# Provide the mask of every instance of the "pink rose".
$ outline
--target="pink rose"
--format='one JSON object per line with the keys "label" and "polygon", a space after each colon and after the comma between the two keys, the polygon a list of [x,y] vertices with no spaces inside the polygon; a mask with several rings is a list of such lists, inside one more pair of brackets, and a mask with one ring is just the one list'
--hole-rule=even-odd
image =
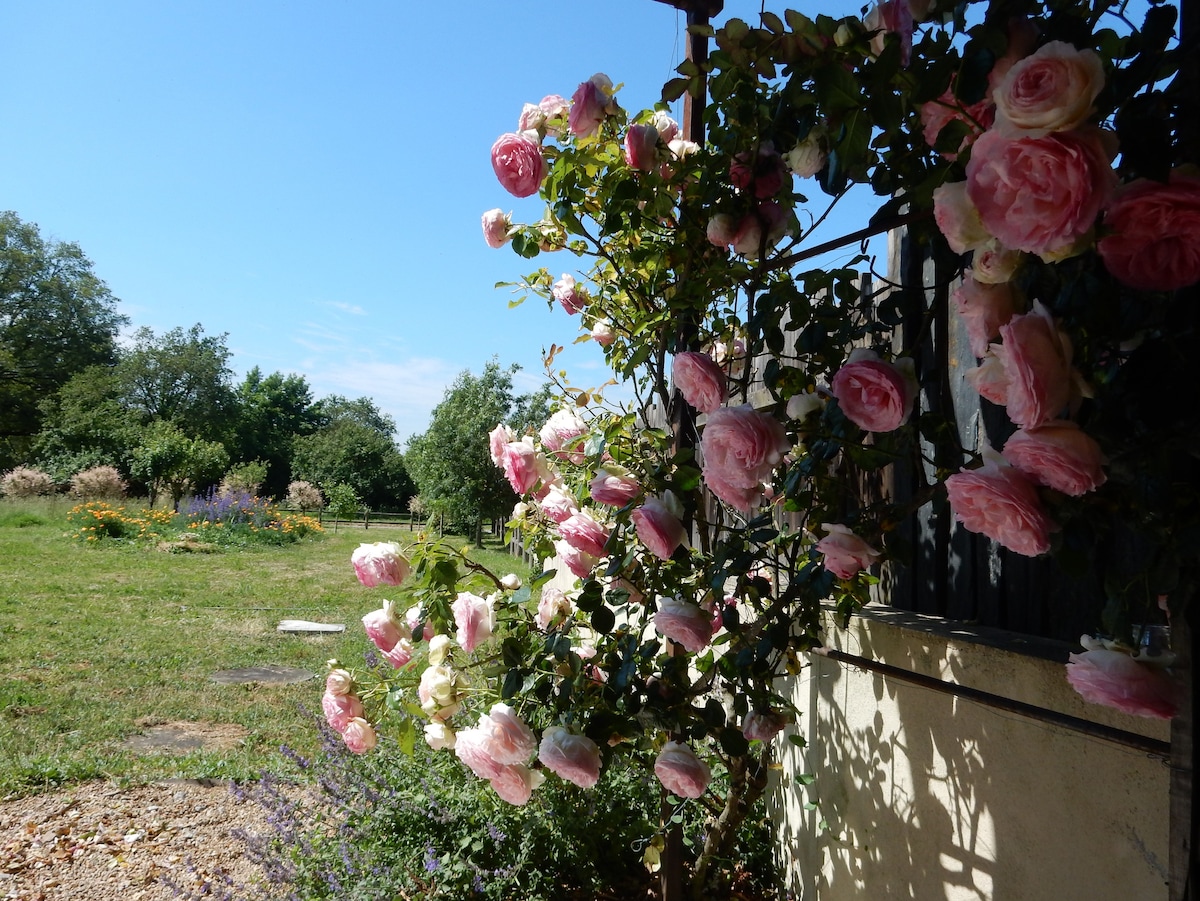
{"label": "pink rose", "polygon": [[399,545],[393,542],[381,542],[371,544],[363,543],[352,554],[351,561],[358,579],[365,587],[375,587],[382,584],[393,586],[398,586],[406,579],[411,570],[410,562],[402,554]]}
{"label": "pink rose", "polygon": [[747,405],[724,407],[710,413],[701,438],[702,466],[703,476],[710,489],[721,499],[743,512],[750,512],[759,502],[763,493],[763,483],[770,478],[775,467],[790,448],[783,426],[774,418]]}
{"label": "pink rose", "polygon": [[690,652],[698,653],[710,644],[713,635],[712,616],[695,603],[677,598],[663,596],[658,598],[658,608],[653,618],[654,629],[670,640],[680,645]]}
{"label": "pink rose", "polygon": [[[390,600],[384,600],[382,608],[364,615],[362,622],[367,635],[381,652],[388,655],[397,647],[401,648],[400,657],[406,652],[411,658],[411,631],[406,622],[400,620]],[[394,664],[398,668],[409,662],[405,658],[402,663]]]}
{"label": "pink rose", "polygon": [[559,524],[559,532],[562,539],[575,549],[587,555],[598,558],[606,555],[605,546],[609,537],[609,531],[592,517],[586,509],[572,515]]}
{"label": "pink rose", "polygon": [[916,395],[915,378],[911,373],[911,361],[907,361],[907,369],[898,364],[882,361],[872,351],[860,349],[853,352],[848,361],[833,377],[830,389],[847,418],[867,432],[887,432],[896,429],[906,421],[911,413]]}
{"label": "pink rose", "polygon": [[501,765],[524,764],[537,749],[537,739],[529,728],[517,715],[512,707],[503,703],[497,703],[492,706],[488,714],[480,716],[478,727],[485,735],[484,747],[491,758]]}
{"label": "pink rose", "polygon": [[1021,253],[996,245],[993,241],[991,245],[976,249],[973,255],[970,274],[976,282],[983,284],[999,284],[1010,281],[1020,265]]}
{"label": "pink rose", "polygon": [[1056,326],[1047,310],[1035,301],[1033,312],[1015,316],[999,329],[1003,343],[990,346],[1003,365],[1008,387],[1005,405],[1011,422],[1030,429],[1057,417],[1071,400],[1072,381],[1069,341]]}
{"label": "pink rose", "polygon": [[544,767],[567,781],[585,789],[593,788],[599,779],[601,762],[599,749],[595,742],[585,736],[573,734],[563,727],[555,726],[544,730],[539,749],[539,759]]}
{"label": "pink rose", "polygon": [[564,273],[560,280],[554,283],[551,290],[552,295],[561,305],[568,314],[574,315],[580,312],[586,307],[587,295],[582,289],[578,288],[574,277]]}
{"label": "pink rose", "polygon": [[455,640],[467,653],[471,653],[477,646],[491,638],[495,625],[495,617],[494,604],[491,598],[486,599],[469,592],[459,592],[451,607],[457,629]]}
{"label": "pink rose", "polygon": [[768,141],[759,146],[755,151],[746,151],[736,154],[731,162],[729,176],[733,185],[742,192],[750,192],[759,200],[770,198],[779,193],[783,186],[788,172],[783,159],[772,143]]}
{"label": "pink rose", "polygon": [[982,397],[1002,407],[1007,403],[1009,383],[1002,361],[992,350],[997,345],[990,345],[988,353],[980,360],[980,365],[963,373],[966,379]]}
{"label": "pink rose", "polygon": [[327,722],[336,732],[343,733],[351,720],[364,714],[363,707],[360,699],[352,694],[336,694],[326,691],[322,698],[322,708]]}
{"label": "pink rose", "polygon": [[571,410],[565,409],[556,412],[548,419],[539,432],[539,437],[545,450],[578,465],[584,461],[585,456],[580,439],[587,434],[588,428],[585,422]]}
{"label": "pink rose", "polygon": [[538,104],[525,103],[518,120],[517,132],[535,131],[544,134],[544,127],[546,119],[545,113]]}
{"label": "pink rose", "polygon": [[503,766],[493,759],[488,749],[491,741],[489,731],[482,727],[470,727],[459,731],[456,735],[454,751],[457,757],[479,778],[490,780],[500,775]]}
{"label": "pink rose", "polygon": [[771,741],[787,724],[784,715],[770,711],[762,712],[754,711],[746,715],[742,728],[742,733],[747,740]]}
{"label": "pink rose", "polygon": [[625,155],[627,163],[633,168],[645,172],[651,172],[657,163],[657,151],[660,134],[657,129],[651,124],[635,124],[628,128],[625,138]]}
{"label": "pink rose", "polygon": [[457,713],[461,703],[459,690],[463,685],[462,677],[449,667],[439,664],[428,666],[423,672],[418,687],[418,697],[423,711],[432,718],[443,720]]}
{"label": "pink rose", "polygon": [[567,100],[560,95],[555,94],[544,97],[538,104],[545,117],[544,126],[547,134],[556,137],[562,136],[562,126],[566,121],[569,115],[569,105]]}
{"label": "pink rose", "polygon": [[1015,311],[1016,303],[1012,288],[1006,284],[983,284],[968,276],[954,292],[951,299],[959,316],[965,324],[972,352],[979,358],[985,357],[990,342],[999,336],[1001,327],[1010,321]]}
{"label": "pink rose", "polygon": [[1106,205],[1116,186],[1116,177],[1109,163],[1112,155],[1101,130],[1091,127],[1069,132],[1058,132],[1036,138],[1009,138],[993,130],[984,134],[975,142],[967,169],[967,192],[986,229],[1006,247],[1043,255],[1063,253],[1091,229],[1100,210]]}
{"label": "pink rose", "polygon": [[611,94],[612,82],[604,75],[599,73],[588,80],[580,84],[572,96],[568,125],[571,133],[581,138],[593,135],[608,116],[612,102]]}
{"label": "pink rose", "polygon": [[1157,667],[1140,663],[1126,653],[1105,649],[1095,649],[1079,654],[1070,654],[1066,672],[1069,683],[1086,701],[1111,707],[1131,715],[1169,719],[1178,713],[1179,694],[1178,687],[1167,674]]}
{"label": "pink rose", "polygon": [[572,574],[581,579],[588,577],[598,562],[598,557],[580,551],[565,540],[559,540],[554,542],[555,553]]}
{"label": "pink rose", "polygon": [[340,668],[331,669],[327,675],[326,684],[326,692],[333,695],[347,695],[352,693],[353,689],[353,679],[351,675],[347,670]]}
{"label": "pink rose", "polygon": [[682,524],[661,499],[652,497],[646,499],[642,505],[631,513],[631,520],[634,524],[639,539],[653,555],[663,560],[669,560],[677,548],[685,542],[687,536]]}
{"label": "pink rose", "polygon": [[615,464],[607,464],[596,472],[595,476],[589,483],[589,492],[593,502],[614,507],[623,507],[635,498],[641,491],[640,485],[630,472]]}
{"label": "pink rose", "polygon": [[539,481],[549,474],[545,461],[534,446],[532,439],[527,438],[520,441],[509,442],[503,449],[502,465],[507,479],[514,492],[521,494],[528,494]]}
{"label": "pink rose", "polygon": [[599,319],[594,322],[590,333],[593,340],[602,347],[609,347],[616,339],[616,333],[613,328],[611,322],[606,319]]}
{"label": "pink rose", "polygon": [[510,240],[509,230],[511,226],[510,217],[501,210],[497,208],[485,212],[482,217],[482,225],[485,241],[490,248],[500,248]]}
{"label": "pink rose", "polygon": [[489,434],[489,454],[494,465],[502,468],[506,444],[515,440],[515,435],[510,427],[500,422]]}
{"label": "pink rose", "polygon": [[734,241],[738,231],[738,224],[734,217],[728,214],[722,213],[713,216],[709,221],[706,228],[706,235],[710,243],[720,247],[728,248]]}
{"label": "pink rose", "polygon": [[882,0],[874,5],[863,21],[864,28],[868,31],[880,32],[872,38],[871,47],[873,55],[878,56],[884,51],[886,35],[894,34],[900,42],[901,52],[901,64],[907,66],[910,60],[914,25],[913,16],[907,0]]}
{"label": "pink rose", "polygon": [[660,752],[654,766],[655,775],[667,790],[680,797],[696,799],[703,795],[711,778],[711,772],[709,766],[697,756],[688,746],[678,742],[669,741]]}
{"label": "pink rose", "polygon": [[432,622],[425,618],[419,637],[416,628],[422,625],[423,610],[420,604],[409,607],[405,614],[406,622],[415,639],[429,641],[437,634]]}
{"label": "pink rose", "polygon": [[814,130],[783,157],[787,167],[793,174],[801,178],[808,178],[817,174],[826,164],[828,156],[822,140],[824,136],[823,132]]}
{"label": "pink rose", "polygon": [[1015,468],[992,460],[979,469],[961,471],[947,478],[945,482],[950,504],[955,517],[967,530],[987,536],[1015,553],[1031,557],[1046,553],[1050,548],[1049,534],[1054,525],[1044,511],[1033,484]]}
{"label": "pink rose", "polygon": [[817,543],[816,548],[824,557],[824,567],[842,579],[849,579],[870,566],[881,556],[879,552],[844,525],[836,523],[825,524],[824,529],[829,533]]}
{"label": "pink rose", "polygon": [[951,161],[957,159],[958,154],[971,144],[979,134],[991,127],[994,120],[995,106],[988,98],[965,107],[955,96],[952,86],[935,100],[920,105],[920,112],[924,139],[930,148],[936,149],[938,136],[949,123],[957,121],[965,123],[970,129],[955,152],[939,151],[942,157]]}
{"label": "pink rose", "polygon": [[374,729],[368,721],[360,717],[351,718],[342,734],[343,740],[350,751],[356,754],[363,754],[373,749],[377,743],[377,737]]}
{"label": "pink rose", "polygon": [[547,518],[556,523],[561,523],[579,511],[578,505],[574,498],[558,486],[551,486],[550,490],[538,503],[540,509]]}
{"label": "pink rose", "polygon": [[1090,49],[1080,50],[1063,41],[1051,41],[1015,63],[995,86],[993,96],[996,106],[996,129],[1007,134],[1022,134],[1028,137],[1039,137],[1049,133],[1073,129],[1083,124],[1094,111],[1093,103],[1105,84],[1103,65],[1099,56]]}
{"label": "pink rose", "polygon": [[1174,171],[1167,184],[1139,179],[1120,189],[1104,220],[1106,235],[1098,243],[1098,250],[1110,273],[1120,282],[1137,290],[1172,291],[1200,281],[1200,178]]}
{"label": "pink rose", "polygon": [[574,606],[561,590],[550,585],[542,589],[535,620],[538,628],[543,631],[549,630],[552,626],[556,626],[574,613]]}
{"label": "pink rose", "polygon": [[501,799],[515,806],[523,806],[530,799],[533,789],[544,780],[544,775],[523,765],[507,765],[501,767],[497,775],[488,781]]}
{"label": "pink rose", "polygon": [[509,133],[501,136],[492,146],[491,155],[494,171],[503,188],[516,197],[525,197],[536,194],[546,174],[546,164],[537,141],[525,134]]}
{"label": "pink rose", "polygon": [[1003,455],[1013,467],[1021,471],[1033,482],[1072,496],[1079,496],[1096,489],[1107,481],[1102,466],[1104,458],[1098,444],[1074,422],[1056,419],[1035,428],[1019,430],[1010,437],[1003,448]]}
{"label": "pink rose", "polygon": [[651,124],[657,132],[663,143],[669,145],[676,140],[679,134],[679,125],[677,121],[672,118],[663,110],[655,111],[651,120]]}
{"label": "pink rose", "polygon": [[727,391],[725,374],[707,354],[687,351],[676,354],[673,359],[671,377],[673,382],[688,403],[700,412],[710,413],[720,407],[726,397]]}
{"label": "pink rose", "polygon": [[992,240],[990,233],[985,229],[977,211],[967,193],[967,182],[945,182],[933,191],[935,221],[951,249],[959,254],[982,247]]}
{"label": "pink rose", "polygon": [[757,257],[767,249],[771,248],[787,232],[787,215],[784,207],[774,200],[761,201],[754,210],[742,218],[731,241],[734,252],[753,258]]}

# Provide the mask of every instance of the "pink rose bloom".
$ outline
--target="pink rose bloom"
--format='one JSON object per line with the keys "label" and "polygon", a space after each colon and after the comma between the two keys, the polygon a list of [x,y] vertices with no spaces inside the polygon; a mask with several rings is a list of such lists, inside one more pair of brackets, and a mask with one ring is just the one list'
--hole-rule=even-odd
{"label": "pink rose bloom", "polygon": [[502,468],[506,444],[515,440],[516,437],[511,428],[503,423],[499,423],[489,434],[489,454],[494,465]]}
{"label": "pink rose bloom", "polygon": [[544,775],[523,765],[507,765],[501,767],[497,775],[488,781],[501,799],[515,806],[523,806],[530,799],[533,789],[544,780]]}
{"label": "pink rose bloom", "polygon": [[[410,631],[416,639],[417,636],[416,629],[421,624],[422,619],[422,608],[419,604],[408,608],[405,615],[405,619]],[[437,634],[432,623],[427,618],[422,628],[419,640],[429,641]]]}
{"label": "pink rose bloom", "polygon": [[483,747],[493,760],[502,765],[524,764],[538,748],[537,739],[529,728],[517,715],[512,707],[503,703],[497,703],[492,706],[488,714],[480,716],[478,727],[485,735]]}
{"label": "pink rose bloom", "polygon": [[457,629],[455,640],[467,653],[471,653],[477,646],[491,638],[495,625],[494,605],[490,597],[486,599],[469,592],[459,592],[451,607]]}
{"label": "pink rose bloom", "polygon": [[363,543],[352,554],[351,561],[358,579],[365,587],[375,587],[382,584],[392,586],[398,586],[406,579],[411,570],[410,562],[402,554],[399,545],[393,542],[381,542],[371,544]]}
{"label": "pink rose bloom", "polygon": [[992,240],[990,233],[985,229],[977,211],[967,194],[967,182],[945,182],[933,191],[935,221],[951,249],[959,254],[982,247]]}
{"label": "pink rose bloom", "polygon": [[710,243],[720,247],[728,248],[734,241],[738,231],[738,224],[734,217],[728,214],[721,213],[713,216],[709,221],[706,228],[706,235]]}
{"label": "pink rose bloom", "polygon": [[582,290],[577,288],[576,280],[568,274],[563,274],[560,280],[554,283],[551,291],[552,295],[561,305],[568,314],[574,315],[582,311],[586,307],[587,297]]}
{"label": "pink rose bloom", "polygon": [[1015,63],[994,87],[993,96],[996,106],[996,129],[1010,135],[1019,133],[1029,137],[1038,137],[1054,132],[1071,130],[1083,124],[1094,111],[1093,103],[1105,84],[1103,65],[1099,56],[1090,49],[1080,50],[1063,41],[1051,41]]}
{"label": "pink rose bloom", "polygon": [[406,622],[400,620],[391,601],[385,600],[381,609],[370,612],[361,619],[367,635],[394,667],[401,668],[409,662],[412,654],[411,631]]}
{"label": "pink rose bloom", "polygon": [[670,144],[675,141],[679,134],[679,126],[678,122],[669,116],[665,111],[658,110],[652,116],[651,123],[657,132],[664,144]]}
{"label": "pink rose bloom", "polygon": [[764,712],[754,711],[746,715],[742,728],[742,733],[747,740],[771,741],[786,725],[786,721],[783,715],[770,711]]}
{"label": "pink rose bloom", "polygon": [[588,428],[585,422],[571,410],[565,408],[553,414],[538,432],[544,450],[577,465],[582,463],[586,456],[582,448],[582,442],[578,440],[587,434]]}
{"label": "pink rose bloom", "polygon": [[498,208],[485,212],[482,217],[482,225],[485,241],[491,248],[500,248],[510,240],[509,230],[511,226],[511,221],[508,215]]}
{"label": "pink rose bloom", "polygon": [[606,556],[605,546],[610,534],[586,509],[572,515],[558,525],[561,538],[571,546],[582,553],[597,558]]}
{"label": "pink rose bloom", "polygon": [[539,481],[549,473],[545,461],[534,446],[532,439],[524,439],[506,444],[503,451],[502,465],[510,485],[516,494],[528,494]]}
{"label": "pink rose bloom", "polygon": [[1054,525],[1045,512],[1033,484],[1015,468],[991,460],[979,469],[961,471],[947,478],[945,484],[954,518],[969,531],[987,536],[1015,553],[1031,557],[1046,553],[1050,548],[1049,535]]}
{"label": "pink rose bloom", "polygon": [[1054,489],[1070,496],[1080,496],[1101,486],[1107,479],[1102,467],[1104,457],[1097,442],[1074,422],[1063,420],[1053,420],[1035,428],[1019,430],[1010,437],[1003,448],[1003,455],[1013,467],[1021,471],[1034,483]]}
{"label": "pink rose bloom", "polygon": [[550,490],[538,503],[543,514],[552,521],[560,524],[579,511],[578,505],[575,498],[558,486],[551,486]]}
{"label": "pink rose bloom", "polygon": [[651,172],[657,163],[657,152],[660,135],[657,129],[651,124],[635,124],[628,128],[625,138],[625,155],[628,165],[635,169],[645,172]]}
{"label": "pink rose bloom", "polygon": [[490,735],[486,728],[478,727],[471,727],[459,731],[456,735],[454,750],[457,757],[479,778],[490,780],[500,775],[503,767],[489,753]]}
{"label": "pink rose bloom", "polygon": [[363,715],[363,707],[360,699],[352,694],[333,694],[327,690],[322,698],[322,708],[327,722],[336,732],[343,733],[351,720]]}
{"label": "pink rose bloom", "polygon": [[676,354],[673,359],[671,377],[673,382],[688,403],[700,412],[710,413],[721,406],[727,396],[726,375],[707,354],[687,351]]}
{"label": "pink rose bloom", "polygon": [[639,539],[653,555],[663,560],[669,560],[677,548],[684,544],[687,536],[682,524],[661,499],[650,497],[631,513],[631,520],[634,524]]}
{"label": "pink rose bloom", "polygon": [[442,720],[454,715],[460,707],[459,689],[462,685],[462,679],[453,669],[440,664],[428,666],[422,674],[418,687],[418,696],[423,711],[432,718]]}
{"label": "pink rose bloom", "polygon": [[1112,154],[1102,131],[1091,127],[1069,132],[1058,132],[1037,138],[1009,138],[993,130],[984,134],[975,142],[967,169],[967,192],[985,228],[1006,247],[1042,255],[1064,253],[1092,228],[1101,209],[1106,205],[1116,186],[1116,176],[1109,163]]}
{"label": "pink rose bloom", "polygon": [[612,100],[611,96],[612,82],[604,75],[599,73],[578,86],[572,97],[568,126],[571,133],[579,137],[589,137],[597,131],[608,115]]}
{"label": "pink rose bloom", "polygon": [[561,590],[551,586],[546,586],[542,590],[535,619],[538,628],[543,631],[548,630],[574,613],[574,605]]}
{"label": "pink rose bloom", "polygon": [[1072,378],[1070,362],[1070,347],[1067,339],[1057,328],[1047,310],[1035,301],[1033,312],[1015,316],[999,329],[1003,342],[991,348],[1002,363],[1008,385],[1006,400],[1007,413],[1011,421],[1022,427],[1031,428],[1058,417],[1071,400]]}
{"label": "pink rose bloom", "polygon": [[763,486],[790,447],[784,428],[776,419],[747,405],[724,407],[710,413],[701,438],[702,470],[705,481],[716,496],[740,511],[749,512],[757,505],[763,495]]}
{"label": "pink rose bloom", "polygon": [[1107,233],[1098,243],[1098,250],[1109,272],[1121,283],[1138,290],[1173,291],[1200,281],[1200,178],[1174,171],[1167,184],[1139,179],[1122,188],[1105,215],[1104,226]]}
{"label": "pink rose bloom", "polygon": [[987,354],[982,358],[980,365],[963,373],[966,379],[982,397],[1000,406],[1004,406],[1007,402],[1009,386],[1008,378],[1002,360],[991,350],[997,345],[991,345]]}
{"label": "pink rose bloom", "polygon": [[881,0],[869,12],[863,21],[864,28],[868,31],[877,31],[871,42],[871,48],[873,55],[877,56],[884,51],[886,35],[894,33],[900,42],[901,50],[901,64],[907,66],[910,60],[914,25],[913,16],[907,0]]}
{"label": "pink rose bloom", "polygon": [[611,322],[606,319],[599,319],[594,322],[590,333],[593,340],[602,347],[608,347],[613,344],[617,337]]}
{"label": "pink rose bloom", "polygon": [[598,557],[580,551],[563,539],[553,542],[556,556],[567,568],[572,574],[581,579],[588,577],[598,562]]}
{"label": "pink rose bloom", "polygon": [[817,543],[816,548],[824,557],[824,567],[842,579],[849,579],[870,566],[881,556],[879,552],[844,525],[836,523],[831,523],[824,526],[828,534]]}
{"label": "pink rose bloom", "polygon": [[1069,683],[1086,701],[1111,707],[1132,715],[1165,719],[1171,719],[1178,711],[1179,695],[1177,686],[1167,674],[1157,667],[1140,663],[1124,652],[1096,648],[1080,654],[1070,654],[1066,672]]}
{"label": "pink rose bloom", "polygon": [[951,299],[958,314],[965,324],[972,352],[979,358],[985,357],[990,342],[999,336],[1001,327],[1009,322],[1014,314],[1016,305],[1012,288],[1006,284],[983,284],[968,276],[954,292]]}
{"label": "pink rose bloom", "polygon": [[697,756],[688,746],[671,740],[663,747],[656,760],[654,768],[655,775],[667,790],[680,797],[696,799],[703,795],[711,778],[711,772],[709,766]]}
{"label": "pink rose bloom", "polygon": [[544,126],[547,134],[556,137],[562,136],[562,126],[566,121],[569,115],[569,105],[567,100],[560,95],[555,94],[544,97],[538,104],[544,115]]}
{"label": "pink rose bloom", "polygon": [[342,734],[343,739],[348,749],[355,754],[363,754],[373,749],[377,743],[377,737],[374,729],[368,721],[360,717],[355,717],[348,722]]}
{"label": "pink rose bloom", "polygon": [[654,629],[670,640],[680,645],[690,652],[698,653],[710,644],[713,635],[712,624],[712,615],[694,603],[676,598],[663,596],[658,598],[658,609],[653,618]]}
{"label": "pink rose bloom", "polygon": [[543,133],[546,117],[545,113],[538,104],[525,103],[518,120],[517,132],[525,132],[532,131]]}
{"label": "pink rose bloom", "polygon": [[614,464],[607,464],[596,472],[595,476],[589,483],[589,492],[593,502],[614,507],[623,507],[640,494],[640,486],[635,478],[627,470]]}
{"label": "pink rose bloom", "polygon": [[494,171],[503,188],[516,197],[526,197],[536,194],[548,170],[537,141],[525,134],[509,133],[501,136],[492,146],[491,155]]}
{"label": "pink rose bloom", "polygon": [[896,429],[906,421],[911,413],[916,395],[915,379],[911,374],[911,360],[906,371],[900,364],[885,362],[870,350],[860,349],[852,352],[848,362],[833,376],[830,389],[847,418],[867,432],[887,432]]}
{"label": "pink rose bloom", "polygon": [[352,693],[353,689],[353,679],[351,675],[347,670],[340,668],[331,669],[327,675],[326,684],[326,692],[333,695],[347,695]]}
{"label": "pink rose bloom", "polygon": [[983,284],[999,284],[1010,281],[1019,267],[1021,258],[1020,252],[1011,250],[998,245],[993,245],[976,249],[973,255],[970,274],[976,282]]}
{"label": "pink rose bloom", "polygon": [[785,209],[777,201],[767,200],[758,204],[755,211],[748,214],[741,220],[731,242],[734,252],[753,258],[757,257],[764,249],[772,247],[787,232],[787,215]]}
{"label": "pink rose bloom", "polygon": [[939,151],[942,157],[951,161],[957,159],[958,154],[971,144],[979,134],[991,127],[994,120],[995,106],[988,98],[966,107],[955,96],[952,86],[935,100],[922,104],[919,111],[923,129],[923,138],[930,148],[936,149],[937,140],[943,128],[950,123],[956,121],[964,122],[971,130],[954,152]]}
{"label": "pink rose bloom", "polygon": [[731,162],[729,176],[733,185],[742,192],[752,192],[757,199],[764,200],[778,194],[784,185],[788,171],[783,159],[772,143],[768,141],[759,146],[756,151],[746,151],[736,154]]}
{"label": "pink rose bloom", "polygon": [[783,157],[787,167],[793,174],[801,178],[808,178],[817,174],[825,165],[828,159],[828,155],[822,143],[823,133],[819,131],[814,130]]}
{"label": "pink rose bloom", "polygon": [[601,762],[599,749],[595,742],[585,736],[573,734],[563,727],[555,726],[544,730],[539,749],[539,759],[544,767],[567,781],[585,789],[593,788],[599,779]]}

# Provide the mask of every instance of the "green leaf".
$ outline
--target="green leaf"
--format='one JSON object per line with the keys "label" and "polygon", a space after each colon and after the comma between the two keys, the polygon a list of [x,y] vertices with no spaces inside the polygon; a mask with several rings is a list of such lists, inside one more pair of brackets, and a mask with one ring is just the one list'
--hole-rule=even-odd
{"label": "green leaf", "polygon": [[616,620],[614,612],[606,606],[600,606],[593,611],[590,620],[592,628],[597,632],[601,634],[606,634],[610,633],[616,624]]}

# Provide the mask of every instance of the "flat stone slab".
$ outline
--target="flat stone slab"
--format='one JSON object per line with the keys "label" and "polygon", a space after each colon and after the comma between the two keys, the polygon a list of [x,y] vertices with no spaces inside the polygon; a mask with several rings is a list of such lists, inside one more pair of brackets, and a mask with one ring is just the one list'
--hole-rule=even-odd
{"label": "flat stone slab", "polygon": [[331,624],[300,620],[284,619],[279,624],[276,631],[288,633],[336,633],[345,632],[345,624]]}
{"label": "flat stone slab", "polygon": [[131,736],[122,743],[122,747],[140,753],[150,753],[164,751],[172,753],[185,753],[195,750],[226,750],[235,747],[248,736],[247,730],[240,725],[187,722],[171,722],[147,727],[141,734]]}
{"label": "flat stone slab", "polygon": [[210,681],[226,684],[260,683],[277,684],[289,684],[302,682],[315,678],[315,674],[309,671],[297,668],[269,664],[260,666],[219,671],[209,677]]}

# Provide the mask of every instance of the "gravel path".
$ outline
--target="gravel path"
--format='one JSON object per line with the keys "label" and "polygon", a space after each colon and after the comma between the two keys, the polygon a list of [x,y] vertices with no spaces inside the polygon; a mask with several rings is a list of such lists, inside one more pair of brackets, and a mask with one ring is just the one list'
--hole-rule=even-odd
{"label": "gravel path", "polygon": [[90,782],[62,791],[0,803],[0,899],[11,901],[165,901],[179,896],[163,881],[165,877],[194,892],[205,893],[206,882],[217,887],[227,876],[239,883],[253,882],[259,875],[257,868],[243,856],[243,843],[230,832],[239,827],[255,834],[267,831],[263,808],[252,800],[237,800],[225,782],[173,780],[132,788],[122,788],[108,782]]}

